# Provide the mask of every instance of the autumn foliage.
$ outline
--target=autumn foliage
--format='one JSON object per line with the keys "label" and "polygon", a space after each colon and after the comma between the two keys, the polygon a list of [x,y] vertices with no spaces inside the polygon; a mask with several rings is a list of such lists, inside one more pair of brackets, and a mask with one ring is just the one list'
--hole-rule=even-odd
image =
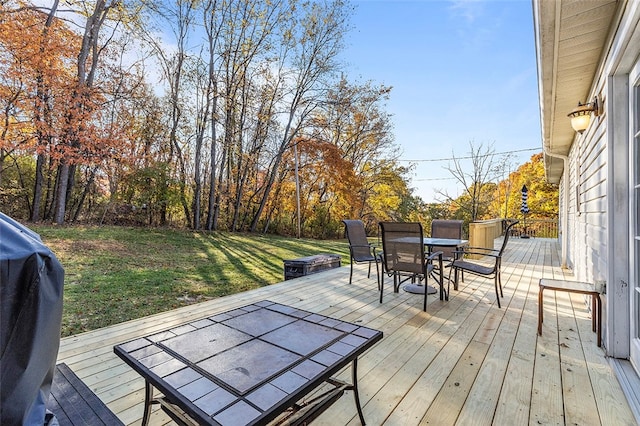
{"label": "autumn foliage", "polygon": [[[362,218],[373,231],[380,220],[429,220],[435,211],[412,194],[409,179],[410,167],[398,163],[399,148],[393,141],[391,118],[384,108],[392,88],[348,81],[337,58],[349,27],[349,6],[341,0],[318,2],[244,0],[141,3],[100,0],[64,2],[64,9],[54,0],[50,7],[37,7],[25,0],[9,0],[0,3],[0,210],[19,219],[63,223],[80,222],[191,227],[195,229],[295,233],[299,221],[304,236],[333,237],[341,235],[343,218]],[[504,204],[495,202],[487,212],[513,214],[514,196]],[[531,169],[512,175],[512,187],[524,176],[541,173],[536,159]],[[538,205],[540,215],[554,214],[553,196]],[[550,189],[532,185],[532,194]],[[507,191],[500,182],[495,191]]]}

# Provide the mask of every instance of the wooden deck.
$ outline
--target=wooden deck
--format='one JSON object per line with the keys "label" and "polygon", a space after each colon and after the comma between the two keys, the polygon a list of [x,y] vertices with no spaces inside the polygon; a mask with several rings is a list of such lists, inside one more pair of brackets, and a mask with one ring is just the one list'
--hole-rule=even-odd
{"label": "wooden deck", "polygon": [[[179,324],[263,299],[267,299],[352,322],[361,323],[384,332],[384,338],[359,360],[359,392],[368,425],[522,425],[533,424],[590,425],[632,425],[636,422],[603,350],[596,346],[596,335],[591,330],[590,314],[581,295],[545,292],[543,336],[537,336],[537,299],[539,278],[572,278],[559,267],[559,249],[555,239],[514,239],[509,242],[503,265],[504,295],[502,309],[497,308],[492,280],[468,275],[447,303],[430,296],[426,314],[421,310],[422,297],[401,291],[397,294],[386,290],[383,304],[379,304],[375,278],[366,278],[366,265],[355,266],[353,285],[348,284],[350,270],[348,266],[183,308],[62,339],[58,362],[64,362],[127,424],[140,424],[145,382],[113,354],[113,345]],[[315,421],[314,425],[359,425],[352,396],[349,392]],[[157,410],[152,417],[152,424],[165,424],[171,421]],[[349,380],[350,369],[342,372]],[[387,289],[391,287],[391,280],[387,278]]]}

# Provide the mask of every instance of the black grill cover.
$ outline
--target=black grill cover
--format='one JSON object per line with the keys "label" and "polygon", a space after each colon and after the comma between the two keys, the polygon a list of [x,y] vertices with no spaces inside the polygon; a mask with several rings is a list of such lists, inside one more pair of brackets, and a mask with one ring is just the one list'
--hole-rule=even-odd
{"label": "black grill cover", "polygon": [[42,243],[39,235],[0,212],[0,425],[44,425],[45,405],[48,400],[59,347],[62,315],[64,271],[54,254]]}

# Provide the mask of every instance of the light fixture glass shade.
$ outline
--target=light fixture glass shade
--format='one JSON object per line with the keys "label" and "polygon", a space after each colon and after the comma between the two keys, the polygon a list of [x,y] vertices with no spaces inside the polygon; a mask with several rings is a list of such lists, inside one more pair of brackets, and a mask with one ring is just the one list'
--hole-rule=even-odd
{"label": "light fixture glass shade", "polygon": [[577,108],[571,111],[568,115],[571,119],[571,124],[573,129],[577,132],[581,133],[589,127],[591,117],[591,113],[596,110],[594,101],[594,105],[590,103],[584,104],[579,103]]}
{"label": "light fixture glass shade", "polygon": [[572,117],[571,120],[571,125],[573,129],[577,132],[581,133],[585,131],[588,127],[590,123],[590,114],[585,114],[581,115],[577,115]]}

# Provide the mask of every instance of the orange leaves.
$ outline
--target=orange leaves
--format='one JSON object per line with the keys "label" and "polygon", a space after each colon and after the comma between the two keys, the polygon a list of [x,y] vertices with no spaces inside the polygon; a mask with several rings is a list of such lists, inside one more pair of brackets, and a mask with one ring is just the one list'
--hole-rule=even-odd
{"label": "orange leaves", "polygon": [[331,191],[343,193],[347,187],[353,188],[357,182],[353,164],[344,158],[344,154],[338,146],[326,142],[310,139],[298,139],[297,143],[300,160],[300,164],[301,176],[308,175],[310,181],[316,182],[316,185],[326,185],[331,187]]}
{"label": "orange leaves", "polygon": [[11,19],[0,20],[0,48],[2,52],[1,59],[3,67],[10,71],[21,71],[26,82],[40,78],[46,81],[68,81],[69,77],[73,75],[73,65],[79,46],[79,37],[67,28],[63,22],[55,18],[47,23],[47,15],[33,9],[25,8],[9,15]]}
{"label": "orange leaves", "polygon": [[99,89],[80,84],[78,80],[78,55],[83,40],[60,19],[17,3],[15,8],[0,19],[0,115],[0,133],[6,136],[0,139],[0,148],[17,148],[16,141],[37,141],[35,144],[19,144],[21,149],[49,155],[54,162],[64,159],[68,163],[92,163],[109,155],[110,147],[120,136],[115,127],[106,128],[101,116],[105,96]]}
{"label": "orange leaves", "polygon": [[[46,15],[34,9],[23,7],[6,13],[0,21],[0,131],[3,136],[0,140],[0,146],[6,150],[17,149],[28,150],[35,149],[36,144],[31,142],[38,142],[38,152],[44,151],[43,146],[56,139],[65,108],[65,101],[73,91],[74,80],[73,75],[74,50],[78,45],[78,37],[65,27],[64,23],[56,19],[48,20]],[[21,2],[16,6],[24,6]]]}
{"label": "orange leaves", "polygon": [[[349,206],[357,205],[358,189],[361,184],[356,175],[353,163],[348,160],[341,148],[333,144],[314,139],[298,138],[296,141],[299,160],[300,199],[303,218],[310,219],[319,212],[318,208],[322,207],[322,211],[328,212],[333,215],[342,216],[350,209]],[[295,160],[291,157],[288,161],[291,171]]]}

